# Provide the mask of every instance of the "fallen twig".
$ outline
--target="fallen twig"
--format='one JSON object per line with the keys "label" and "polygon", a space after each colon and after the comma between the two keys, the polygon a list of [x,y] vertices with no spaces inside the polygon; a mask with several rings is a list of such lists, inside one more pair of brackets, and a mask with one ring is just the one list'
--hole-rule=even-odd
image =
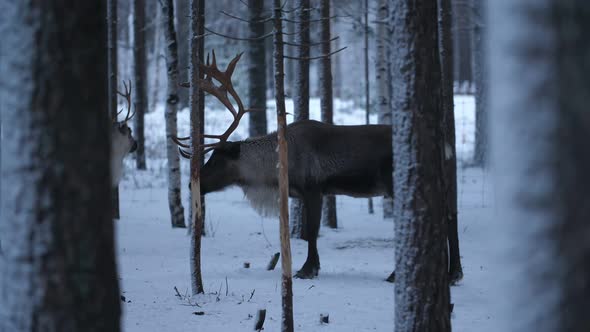
{"label": "fallen twig", "polygon": [[280,255],[280,253],[278,252],[274,254],[271,259],[267,266],[267,271],[274,270],[278,262]]}
{"label": "fallen twig", "polygon": [[257,314],[256,321],[254,329],[256,331],[260,331],[263,329],[263,325],[265,320],[266,313],[266,309],[260,309]]}

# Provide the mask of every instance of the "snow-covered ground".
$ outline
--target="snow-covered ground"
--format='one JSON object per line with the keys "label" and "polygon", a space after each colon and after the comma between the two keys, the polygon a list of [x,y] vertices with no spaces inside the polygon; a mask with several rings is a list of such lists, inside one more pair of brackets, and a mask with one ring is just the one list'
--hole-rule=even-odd
{"label": "snow-covered ground", "polygon": [[[148,137],[148,171],[142,172],[127,170],[121,193],[121,220],[117,222],[118,259],[122,291],[127,302],[123,304],[125,331],[235,331],[252,330],[257,309],[267,309],[266,331],[280,331],[280,267],[270,273],[265,268],[272,254],[279,251],[278,222],[273,219],[259,217],[248,205],[239,189],[231,189],[207,196],[207,237],[203,239],[203,279],[207,294],[193,297],[189,295],[189,239],[184,229],[172,229],[169,224],[165,179],[163,112],[160,108],[146,117]],[[297,331],[390,331],[393,325],[393,285],[382,281],[393,270],[393,221],[381,219],[381,199],[375,199],[377,214],[367,214],[367,200],[337,197],[339,230],[321,229],[318,243],[322,268],[316,280],[294,280],[294,320]],[[460,168],[458,176],[459,188],[459,232],[465,279],[451,290],[454,304],[453,325],[455,331],[485,331],[493,329],[494,317],[488,300],[493,290],[493,273],[500,270],[487,253],[498,243],[494,240],[495,224],[492,219],[493,193],[490,177],[482,169]],[[456,99],[457,117],[457,146],[459,159],[467,162],[473,150],[473,98],[459,95]],[[335,119],[337,124],[359,124],[364,122],[364,113],[350,104],[337,102]],[[300,268],[306,258],[307,246],[305,241],[292,239],[293,271]],[[214,132],[224,125],[223,112],[210,112],[207,132]],[[188,132],[188,111],[179,113],[180,134]],[[319,119],[319,100],[311,100],[312,119]],[[234,139],[246,138],[246,120],[235,135]],[[320,314],[330,314],[330,323],[321,325],[319,321]],[[272,108],[269,112],[269,129],[273,129],[275,119]],[[250,268],[244,268],[244,262],[250,262]]]}

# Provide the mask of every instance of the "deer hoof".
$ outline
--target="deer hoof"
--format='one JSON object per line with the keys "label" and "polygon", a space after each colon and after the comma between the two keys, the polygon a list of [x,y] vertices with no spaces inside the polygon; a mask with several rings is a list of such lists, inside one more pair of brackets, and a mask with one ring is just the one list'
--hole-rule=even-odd
{"label": "deer hoof", "polygon": [[306,268],[305,266],[297,272],[294,276],[295,278],[302,279],[313,279],[318,276],[319,269],[317,268]]}

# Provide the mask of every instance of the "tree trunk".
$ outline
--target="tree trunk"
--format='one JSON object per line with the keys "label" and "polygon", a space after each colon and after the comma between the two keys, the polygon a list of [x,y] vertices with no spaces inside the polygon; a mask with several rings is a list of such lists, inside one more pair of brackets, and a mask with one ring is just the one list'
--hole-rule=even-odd
{"label": "tree trunk", "polygon": [[133,0],[134,14],[133,20],[134,42],[134,46],[133,50],[134,56],[134,83],[135,88],[134,99],[134,105],[136,113],[134,117],[134,137],[137,143],[137,149],[135,154],[136,158],[136,165],[138,170],[146,170],[145,144],[144,121],[144,117],[147,104],[146,71],[145,33],[145,4],[144,0]]}
{"label": "tree trunk", "polygon": [[[293,99],[294,103],[294,121],[297,121],[309,119],[309,61],[304,58],[309,58],[310,52],[309,43],[310,45],[310,0],[299,0],[295,2],[295,8],[298,8],[298,14],[296,26],[296,43],[301,45],[297,47],[297,57],[303,59],[295,60],[295,83]],[[305,208],[302,201],[296,198],[291,198],[291,205],[290,221],[291,225],[291,237],[306,239],[305,228]]]}
{"label": "tree trunk", "polygon": [[[117,76],[117,40],[117,26],[118,22],[117,13],[117,0],[107,0],[107,21],[108,37],[107,41],[108,72],[108,109],[109,117],[113,119],[117,119],[117,87],[118,81]],[[112,197],[112,213],[113,219],[120,219],[119,202],[119,191],[118,187],[113,188]]]}
{"label": "tree trunk", "polygon": [[444,140],[444,151],[442,155],[444,172],[443,180],[446,203],[446,211],[445,213],[448,226],[448,237],[449,253],[451,254],[449,268],[451,283],[455,283],[461,279],[463,275],[460,259],[458,232],[457,197],[457,178],[456,147],[454,107],[453,78],[453,65],[452,33],[451,29],[452,25],[452,17],[451,0],[438,0],[439,8],[439,34],[440,60],[442,72],[442,129]]}
{"label": "tree trunk", "polygon": [[[292,98],[294,94],[295,72],[295,63],[292,59],[285,62],[285,93],[287,98]],[[296,11],[291,10],[287,15],[287,19],[291,20],[285,23],[286,29],[285,33],[287,33],[285,36],[288,43],[296,43],[295,36],[296,27],[295,22],[297,19],[297,15]],[[284,49],[287,56],[296,57],[294,46],[288,46]]]}
{"label": "tree trunk", "polygon": [[[498,24],[489,24],[490,40],[494,40],[494,47],[490,47],[490,102],[492,161],[497,175],[498,221],[502,223],[502,238],[508,248],[501,258],[507,265],[499,289],[505,289],[498,298],[504,315],[499,317],[500,330],[552,332],[563,331],[587,331],[590,324],[590,316],[587,309],[590,304],[590,247],[587,242],[590,231],[590,172],[590,114],[588,110],[588,92],[590,88],[590,41],[587,36],[590,25],[590,3],[585,0],[527,0],[515,3],[508,1],[489,1],[489,20]],[[518,33],[506,33],[507,29]]]}
{"label": "tree trunk", "polygon": [[472,0],[474,10],[473,14],[474,26],[473,36],[474,42],[474,52],[473,56],[476,96],[476,111],[475,145],[473,161],[474,165],[484,167],[487,162],[487,152],[488,146],[487,141],[488,133],[487,114],[486,110],[487,106],[487,81],[488,79],[484,40],[486,32],[485,21],[485,0]]}
{"label": "tree trunk", "polygon": [[3,2],[0,18],[0,48],[4,52],[2,61],[9,79],[0,84],[5,125],[3,151],[5,163],[2,168],[3,192],[0,226],[4,254],[0,281],[0,331],[120,331],[120,301],[116,269],[111,199],[110,162],[110,124],[106,111],[108,107],[106,2],[45,0],[29,1]]}
{"label": "tree trunk", "polygon": [[[175,15],[178,39],[178,47],[179,53],[178,57],[179,73],[179,82],[189,82],[189,42],[190,28],[189,7],[189,1],[185,0],[175,0]],[[181,89],[178,91],[179,95],[179,103],[178,108],[182,109],[189,106],[189,89]]]}
{"label": "tree trunk", "polygon": [[249,20],[250,38],[254,38],[249,42],[248,53],[248,58],[250,62],[248,69],[249,89],[249,100],[250,108],[257,110],[249,113],[249,137],[255,137],[265,135],[267,131],[266,102],[266,92],[267,88],[266,79],[266,62],[265,39],[253,39],[264,35],[265,29],[263,20],[264,0],[248,0],[249,11],[250,13]]}
{"label": "tree trunk", "polygon": [[443,182],[442,145],[441,72],[437,31],[438,2],[423,2],[419,4],[412,0],[390,0],[390,28],[393,32],[390,46],[392,86],[393,136],[393,175],[396,194],[394,198],[396,248],[395,331],[450,331],[450,301],[446,244],[447,230]]}
{"label": "tree trunk", "polygon": [[281,10],[281,0],[274,0],[273,18],[275,31],[273,39],[274,43],[274,52],[275,96],[277,115],[277,133],[279,161],[278,166],[279,192],[280,224],[281,257],[282,277],[282,286],[281,290],[282,298],[282,309],[281,332],[294,332],[293,313],[293,300],[292,283],[291,256],[289,232],[289,215],[288,196],[289,188],[288,165],[288,149],[286,135],[286,116],[284,90],[284,66],[282,25]]}
{"label": "tree trunk", "polygon": [[161,3],[161,17],[165,35],[167,48],[165,49],[166,55],[167,77],[167,93],[165,115],[167,156],[168,164],[168,201],[172,227],[185,227],[184,216],[184,208],[182,204],[180,164],[179,157],[176,144],[170,139],[177,136],[177,109],[179,100],[178,91],[178,48],[176,32],[174,20],[174,0],[163,0]]}
{"label": "tree trunk", "polygon": [[191,184],[191,215],[192,220],[191,245],[190,253],[191,257],[191,285],[193,294],[204,293],[201,269],[201,241],[204,225],[204,220],[200,190],[200,171],[202,163],[201,148],[203,143],[204,107],[204,95],[197,82],[203,75],[199,67],[202,58],[203,48],[203,41],[202,37],[204,28],[204,20],[205,0],[190,0],[191,10],[190,59],[190,104],[191,136],[193,144],[192,156],[190,164]]}
{"label": "tree trunk", "polygon": [[[343,99],[343,86],[342,63],[342,58],[339,56],[335,56],[333,63],[333,88],[334,96],[339,99]],[[334,49],[337,50],[341,48],[341,38],[339,38],[334,41]],[[334,21],[335,31],[341,31],[337,29],[341,26],[338,23],[341,21],[335,16]]]}
{"label": "tree trunk", "polygon": [[162,49],[162,43],[161,41],[163,36],[161,23],[163,19],[161,13],[161,5],[158,1],[153,4],[156,8],[154,27],[153,43],[153,47],[151,53],[152,60],[154,64],[153,67],[153,83],[151,87],[152,89],[150,95],[152,97],[147,99],[151,101],[150,110],[155,110],[157,106],[160,101],[160,91],[162,90],[160,84],[160,74],[161,62],[162,54],[160,53]]}
{"label": "tree trunk", "polygon": [[457,52],[454,52],[454,78],[458,84],[460,93],[471,93],[471,84],[473,79],[472,68],[472,40],[471,36],[472,30],[472,17],[471,0],[455,0],[452,4],[452,8],[454,20],[453,28],[455,37],[454,42],[454,48]]}
{"label": "tree trunk", "polygon": [[[327,56],[320,60],[320,89],[321,111],[321,120],[326,123],[333,124],[333,101],[331,57]],[[321,54],[326,55],[331,53],[331,48],[330,41],[331,37],[330,16],[330,0],[320,0],[320,17],[322,20],[320,26],[321,50]],[[328,195],[323,198],[322,215],[322,223],[331,228],[337,228],[336,199],[334,195]]]}
{"label": "tree trunk", "polygon": [[[388,71],[388,61],[387,42],[389,37],[389,33],[387,28],[388,10],[388,0],[379,0],[378,5],[376,32],[376,65],[375,69],[376,83],[378,124],[392,125],[390,102]],[[383,197],[383,217],[389,219],[393,219],[393,198],[389,197]]]}
{"label": "tree trunk", "polygon": [[[369,72],[369,28],[368,15],[369,11],[368,4],[368,0],[364,0],[364,64],[365,86],[365,120],[366,124],[370,124],[370,95]],[[374,211],[373,202],[372,198],[368,198],[368,213],[373,215]]]}

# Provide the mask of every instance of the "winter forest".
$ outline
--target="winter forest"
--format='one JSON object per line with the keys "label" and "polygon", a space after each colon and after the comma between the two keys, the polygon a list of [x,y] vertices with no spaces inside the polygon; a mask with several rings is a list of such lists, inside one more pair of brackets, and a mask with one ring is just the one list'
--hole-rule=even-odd
{"label": "winter forest", "polygon": [[101,1],[29,0],[0,0],[0,332],[27,331],[325,331],[468,332],[491,331],[590,332],[590,109],[590,0],[105,0]]}

